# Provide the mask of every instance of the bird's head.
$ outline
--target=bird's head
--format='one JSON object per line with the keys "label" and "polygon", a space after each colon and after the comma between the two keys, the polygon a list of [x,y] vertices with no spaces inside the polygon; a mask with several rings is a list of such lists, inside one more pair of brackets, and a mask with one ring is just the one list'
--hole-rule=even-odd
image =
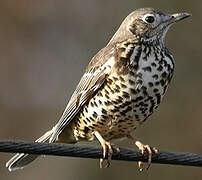
{"label": "bird's head", "polygon": [[116,36],[134,36],[145,41],[161,40],[163,41],[167,31],[171,25],[181,20],[190,16],[190,14],[186,13],[166,14],[158,10],[156,10],[152,8],[142,8],[134,11],[125,18],[119,29],[115,35],[114,38],[116,38]]}

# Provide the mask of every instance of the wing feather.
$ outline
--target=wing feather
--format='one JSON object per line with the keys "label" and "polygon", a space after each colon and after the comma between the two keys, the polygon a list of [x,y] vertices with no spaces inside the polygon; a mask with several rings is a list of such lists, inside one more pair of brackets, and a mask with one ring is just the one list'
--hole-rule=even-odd
{"label": "wing feather", "polygon": [[85,72],[78,85],[69,102],[60,119],[53,129],[53,133],[49,141],[49,142],[53,142],[57,139],[59,135],[63,130],[71,121],[79,111],[80,109],[92,96],[103,84],[105,82],[106,78],[110,72],[109,64],[115,63],[114,62],[114,58],[109,56],[109,54],[108,53],[107,59],[99,66],[92,66],[92,68],[88,68],[86,72]]}

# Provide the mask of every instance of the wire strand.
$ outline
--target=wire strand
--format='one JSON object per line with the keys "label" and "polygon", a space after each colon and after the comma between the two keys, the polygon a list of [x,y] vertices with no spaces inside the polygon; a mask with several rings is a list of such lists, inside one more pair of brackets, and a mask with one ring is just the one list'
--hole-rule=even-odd
{"label": "wire strand", "polygon": [[[88,158],[92,158],[97,159],[102,157],[102,152],[101,148],[100,148],[70,144],[54,143],[48,144],[50,143],[40,143],[23,141],[5,140],[0,140],[0,152],[15,153],[23,153],[32,154],[45,155],[66,156],[75,157]],[[152,157],[152,163],[166,164],[179,165],[194,166],[198,166],[198,167],[202,166],[202,156],[201,154],[174,152],[159,151],[158,154],[154,154]],[[118,154],[113,154],[112,158],[113,160],[134,161],[141,161],[146,162],[148,159],[147,155],[142,155],[141,153],[129,148],[120,148],[120,153]]]}

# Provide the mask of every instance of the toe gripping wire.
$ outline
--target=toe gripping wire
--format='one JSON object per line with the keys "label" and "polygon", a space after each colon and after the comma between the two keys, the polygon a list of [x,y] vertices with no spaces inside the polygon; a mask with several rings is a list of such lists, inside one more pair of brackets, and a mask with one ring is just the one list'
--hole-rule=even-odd
{"label": "toe gripping wire", "polygon": [[[102,158],[102,149],[100,148],[89,146],[84,146],[71,144],[47,143],[40,143],[23,141],[5,140],[0,140],[0,152],[13,153],[22,153],[42,155],[68,156],[72,157],[91,158],[97,159]],[[175,165],[196,166],[201,167],[202,165],[202,154],[187,153],[181,152],[173,152],[159,151],[158,154],[154,154],[152,157],[152,163],[167,164]],[[147,154],[143,155],[139,152],[132,149],[124,148],[120,148],[120,153],[118,154],[113,154],[112,157],[113,160],[132,161],[140,161],[147,162],[148,158]]]}

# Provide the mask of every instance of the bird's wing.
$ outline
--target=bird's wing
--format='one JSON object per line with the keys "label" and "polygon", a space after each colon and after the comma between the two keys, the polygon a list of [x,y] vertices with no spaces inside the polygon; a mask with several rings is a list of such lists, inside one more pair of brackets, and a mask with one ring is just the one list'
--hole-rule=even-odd
{"label": "bird's wing", "polygon": [[58,122],[54,127],[53,129],[53,133],[49,141],[50,142],[54,142],[62,131],[68,125],[78,112],[81,108],[103,84],[111,70],[110,66],[113,66],[114,61],[113,54],[113,48],[107,49],[108,48],[103,48],[91,61],[88,66],[86,71],[82,77],[66,108],[63,113],[63,114]]}

